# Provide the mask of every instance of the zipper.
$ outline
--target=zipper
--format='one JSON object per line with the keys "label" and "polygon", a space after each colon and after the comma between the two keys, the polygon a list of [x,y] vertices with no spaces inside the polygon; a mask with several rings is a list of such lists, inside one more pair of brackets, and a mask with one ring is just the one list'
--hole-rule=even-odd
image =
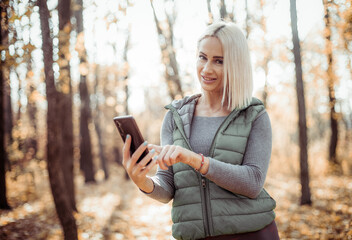
{"label": "zipper", "polygon": [[202,189],[202,194],[204,202],[204,211],[203,209],[204,214],[205,226],[205,230],[206,236],[209,236],[210,229],[209,222],[208,206],[207,202],[207,198],[206,194],[207,194],[206,190],[207,186],[206,183],[206,179],[203,177],[201,177]]}
{"label": "zipper", "polygon": [[[210,222],[212,225],[212,220],[209,213],[211,213],[209,204],[210,204],[208,197],[208,191],[209,191],[206,183],[206,179],[203,177],[201,177],[202,187],[202,193],[205,209],[205,219],[206,225],[205,223],[206,228],[205,231],[207,236],[212,236],[213,234],[213,230],[214,229],[210,228]],[[221,129],[225,126],[229,124],[229,119],[231,119],[238,114],[238,110],[231,112],[225,119],[222,123],[217,130],[213,139],[212,142],[209,153],[209,156],[212,157],[214,156],[215,144],[216,139]],[[209,208],[209,212],[208,214],[208,210]]]}
{"label": "zipper", "polygon": [[[204,203],[204,207],[202,207],[202,208],[204,215],[205,230],[206,236],[212,236],[213,234],[213,230],[209,228],[212,221],[210,217],[210,207],[208,202],[209,200],[207,195],[209,190],[208,190],[206,182],[206,179],[203,177],[198,173],[196,174],[200,177],[202,186],[201,187],[201,196],[202,200]],[[239,111],[233,111],[226,117],[222,124],[218,128],[214,138],[213,138],[209,154],[212,158],[213,157],[215,145],[215,141],[218,134],[223,125],[228,124],[228,120],[231,116],[231,118],[235,115],[237,115]],[[180,128],[180,130],[181,134],[186,142],[188,147],[191,151],[193,151],[187,138],[182,130],[184,128]],[[173,115],[179,120],[182,127],[183,127],[182,121],[180,117],[175,108],[171,107],[170,106],[170,110],[174,110],[177,114]],[[178,125],[176,120],[176,125]],[[197,171],[193,169],[195,172]],[[209,212],[208,214],[208,210],[209,208]]]}
{"label": "zipper", "polygon": [[212,141],[209,153],[210,157],[213,157],[214,153],[215,143],[217,137],[220,131],[224,125],[228,125],[229,123],[228,119],[232,118],[238,114],[240,112],[237,110],[233,110],[225,119],[221,124],[217,130]]}

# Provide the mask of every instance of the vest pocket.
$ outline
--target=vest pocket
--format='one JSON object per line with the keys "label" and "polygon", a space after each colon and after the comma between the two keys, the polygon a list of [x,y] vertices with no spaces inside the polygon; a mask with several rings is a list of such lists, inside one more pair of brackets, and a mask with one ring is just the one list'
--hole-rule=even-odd
{"label": "vest pocket", "polygon": [[222,206],[226,206],[224,208],[220,208],[214,212],[212,213],[216,216],[220,214],[251,214],[261,212],[266,212],[275,209],[276,205],[275,201],[267,192],[264,188],[262,190],[255,200],[242,195],[233,193],[216,185],[215,183],[211,182],[210,185],[210,196],[212,204],[219,202],[227,202]]}

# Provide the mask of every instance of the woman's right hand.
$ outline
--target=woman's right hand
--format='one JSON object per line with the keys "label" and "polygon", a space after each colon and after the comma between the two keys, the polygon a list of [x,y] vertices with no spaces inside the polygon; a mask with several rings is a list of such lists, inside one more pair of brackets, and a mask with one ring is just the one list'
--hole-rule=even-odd
{"label": "woman's right hand", "polygon": [[[151,150],[141,161],[137,163],[137,161],[142,154],[146,149],[148,144],[145,142],[139,146],[137,150],[130,156],[131,135],[127,135],[125,143],[123,149],[123,165],[132,181],[143,191],[147,193],[152,192],[154,188],[154,184],[152,180],[147,176],[148,172],[156,165],[156,160],[152,159],[153,155],[154,155],[155,151]],[[151,161],[148,165],[146,164]]]}

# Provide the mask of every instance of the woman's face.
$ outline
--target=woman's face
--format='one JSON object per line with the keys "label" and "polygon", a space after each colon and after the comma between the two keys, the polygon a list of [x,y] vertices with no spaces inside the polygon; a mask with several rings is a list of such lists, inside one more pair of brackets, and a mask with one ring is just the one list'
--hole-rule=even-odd
{"label": "woman's face", "polygon": [[223,87],[223,54],[222,45],[219,39],[215,37],[205,37],[199,44],[199,48],[197,64],[197,73],[201,86],[204,91],[213,92],[217,92],[222,93]]}

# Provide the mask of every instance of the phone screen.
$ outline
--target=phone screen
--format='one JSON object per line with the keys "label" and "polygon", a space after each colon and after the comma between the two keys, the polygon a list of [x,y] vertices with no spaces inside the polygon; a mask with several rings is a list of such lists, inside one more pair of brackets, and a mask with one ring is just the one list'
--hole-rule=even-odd
{"label": "phone screen", "polygon": [[[116,126],[118,130],[123,141],[125,142],[128,133],[132,138],[132,140],[130,150],[130,154],[132,155],[140,145],[144,143],[144,140],[135,120],[133,116],[127,115],[129,116],[123,116],[115,117],[114,120]],[[137,161],[138,162],[142,160],[148,153],[148,149],[146,149]]]}

